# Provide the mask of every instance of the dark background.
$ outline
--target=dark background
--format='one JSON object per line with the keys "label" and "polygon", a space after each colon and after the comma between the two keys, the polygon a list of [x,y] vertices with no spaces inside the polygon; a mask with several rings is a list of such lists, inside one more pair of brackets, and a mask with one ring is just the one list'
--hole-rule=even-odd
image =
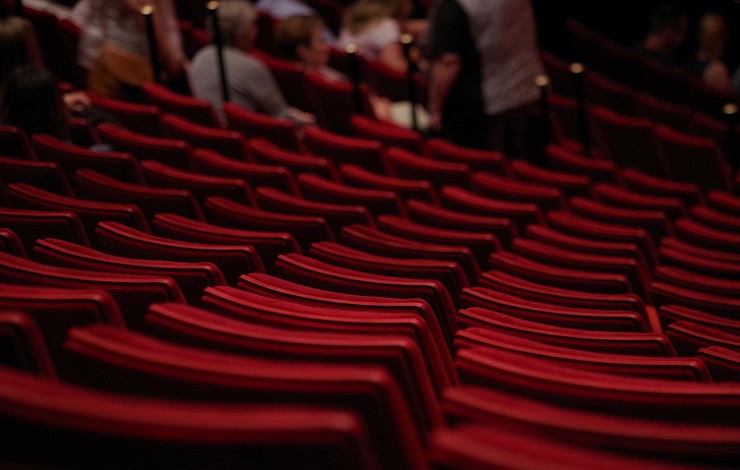
{"label": "dark background", "polygon": [[[532,0],[539,28],[539,38],[541,47],[564,58],[573,59],[567,39],[567,33],[564,29],[563,22],[566,17],[573,16],[589,27],[604,34],[625,46],[630,46],[641,39],[648,30],[650,10],[661,1],[655,0],[638,1],[632,0],[614,1]],[[677,0],[688,9],[693,20],[692,29],[686,45],[681,52],[684,56],[690,54],[695,45],[694,29],[696,20],[703,12],[710,10],[718,10],[726,16],[731,34],[725,61],[732,71],[740,62],[740,0]]]}

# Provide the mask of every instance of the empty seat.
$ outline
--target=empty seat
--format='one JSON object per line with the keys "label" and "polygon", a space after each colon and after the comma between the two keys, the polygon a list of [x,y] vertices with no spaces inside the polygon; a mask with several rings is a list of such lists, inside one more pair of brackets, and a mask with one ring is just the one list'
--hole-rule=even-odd
{"label": "empty seat", "polygon": [[684,463],[661,460],[652,456],[637,456],[589,448],[550,438],[545,434],[536,434],[512,431],[504,433],[488,425],[464,423],[437,430],[431,438],[429,457],[431,465],[435,468],[443,468],[447,470],[471,470],[505,468],[521,468],[590,467],[602,470],[618,470],[624,468],[653,468],[657,470],[698,470],[697,466],[690,466]]}
{"label": "empty seat", "polygon": [[387,169],[382,155],[383,146],[379,140],[344,135],[335,133],[317,126],[309,126],[304,131],[304,138],[307,148],[311,153],[328,158],[338,166],[346,163],[350,163],[376,173],[387,174]]}
{"label": "empty seat", "polygon": [[740,300],[736,296],[730,297],[709,293],[692,288],[688,288],[664,282],[657,281],[653,281],[650,286],[650,292],[656,307],[668,305],[679,305],[695,309],[715,315],[722,316],[728,318],[737,318],[737,315],[740,310]]}
{"label": "empty seat", "polygon": [[322,76],[318,71],[311,70],[305,72],[305,75],[309,101],[316,115],[318,124],[323,128],[335,133],[346,135],[353,135],[353,130],[349,120],[353,114],[365,114],[369,116],[373,114],[372,107],[369,101],[366,87],[361,86],[359,92],[360,96],[359,103],[356,103],[354,89],[352,83],[333,81]]}
{"label": "empty seat", "polygon": [[721,330],[735,334],[740,334],[740,320],[730,317],[718,315],[701,310],[680,305],[667,303],[669,304],[659,306],[657,312],[661,322],[664,327],[672,322],[680,320],[687,320]]}
{"label": "empty seat", "polygon": [[717,346],[729,348],[736,351],[740,349],[740,336],[687,320],[679,320],[669,324],[665,330],[665,334],[671,341],[679,356],[697,356],[699,349],[711,346]]}
{"label": "empty seat", "polygon": [[385,215],[377,217],[377,224],[379,229],[387,233],[426,243],[441,244],[456,246],[466,246],[472,251],[481,266],[484,266],[489,255],[502,249],[501,245],[494,234],[486,232],[470,232],[461,230],[445,229],[411,221],[395,216]]}
{"label": "empty seat", "polygon": [[619,183],[634,191],[655,195],[681,198],[687,207],[704,201],[704,196],[703,192],[699,186],[693,183],[681,182],[660,177],[653,176],[639,170],[632,168],[624,168],[617,171],[617,178]]}
{"label": "empty seat", "polygon": [[161,84],[154,82],[148,82],[143,85],[142,89],[148,100],[151,104],[155,105],[161,110],[163,114],[170,113],[176,114],[187,120],[206,126],[217,127],[221,127],[221,124],[210,102],[177,92],[171,90]]}
{"label": "empty seat", "polygon": [[558,188],[547,185],[518,180],[494,174],[490,172],[480,171],[472,176],[471,183],[473,191],[496,199],[530,203],[536,204],[544,212],[553,209],[565,208],[566,202],[561,192]]}
{"label": "empty seat", "polygon": [[458,186],[445,186],[440,189],[440,196],[443,208],[459,211],[470,214],[510,219],[516,226],[519,233],[523,232],[527,224],[536,223],[543,223],[544,219],[543,212],[537,205],[532,203],[511,201],[507,199],[485,196]]}
{"label": "empty seat", "polygon": [[27,254],[21,240],[16,233],[9,229],[5,228],[0,228],[0,251],[24,258],[27,258]]}
{"label": "empty seat", "polygon": [[631,208],[645,210],[652,210],[665,212],[671,221],[683,216],[687,215],[686,207],[682,200],[678,197],[672,196],[660,196],[641,193],[613,183],[597,183],[592,189],[592,193],[593,197],[602,203],[624,208]]}
{"label": "empty seat", "polygon": [[653,135],[657,150],[665,162],[669,176],[676,181],[696,184],[705,191],[716,189],[732,192],[732,172],[725,153],[713,139],[688,134],[676,131],[664,125],[657,125],[653,131]]}
{"label": "empty seat", "polygon": [[65,172],[68,178],[73,176],[77,169],[91,169],[113,178],[132,183],[142,183],[143,181],[136,159],[130,154],[121,152],[95,151],[69,144],[55,137],[48,135],[36,134],[31,139],[31,143],[37,154],[39,160],[52,161],[58,164]]}
{"label": "empty seat", "polygon": [[579,371],[554,365],[547,361],[501,352],[471,350],[460,350],[457,362],[463,383],[499,387],[505,390],[556,404],[634,417],[653,418],[689,423],[722,424],[735,424],[738,410],[736,385],[718,386],[711,384],[623,377],[593,372]]}
{"label": "empty seat", "polygon": [[475,283],[481,271],[480,267],[471,248],[458,244],[454,245],[425,242],[401,236],[394,235],[365,225],[357,224],[343,227],[339,237],[341,242],[350,246],[379,255],[396,256],[407,258],[428,258],[455,261],[462,267],[471,283]]}
{"label": "empty seat", "polygon": [[291,405],[277,402],[273,403],[210,404],[124,396],[118,393],[101,392],[3,368],[0,372],[4,386],[1,392],[3,422],[13,423],[2,431],[2,441],[8,444],[3,453],[3,461],[21,467],[60,465],[73,468],[103,468],[116,469],[173,466],[183,469],[224,468],[231,462],[258,467],[283,467],[287,465],[306,470],[318,462],[334,469],[380,469],[378,451],[372,443],[367,425],[358,411],[338,408],[329,402],[323,406]]}
{"label": "empty seat", "polygon": [[416,222],[445,229],[449,229],[474,232],[490,232],[494,234],[503,247],[508,247],[512,241],[519,233],[517,228],[510,218],[481,215],[466,213],[451,209],[446,209],[429,202],[417,199],[406,200],[406,208],[410,220]]}
{"label": "empty seat", "polygon": [[14,209],[0,207],[0,227],[11,230],[21,242],[26,253],[30,253],[35,242],[39,238],[50,237],[62,239],[86,246],[90,246],[90,242],[83,225],[76,213],[69,211],[57,211],[26,209]]}
{"label": "empty seat", "polygon": [[616,167],[614,162],[610,160],[598,158],[591,158],[576,152],[561,145],[553,144],[548,144],[545,148],[545,156],[551,168],[557,171],[574,174],[588,176],[593,182],[610,182],[615,180]]}
{"label": "empty seat", "polygon": [[[419,434],[423,436],[431,429],[441,424],[441,411],[428,373],[427,364],[416,340],[408,335],[395,332],[390,328],[385,332],[358,331],[332,331],[326,328],[311,326],[317,314],[322,315],[321,309],[290,301],[272,298],[232,288],[207,290],[203,297],[203,304],[207,309],[220,314],[191,312],[204,331],[189,334],[187,330],[194,331],[193,325],[175,325],[169,329],[180,342],[192,340],[198,345],[253,356],[312,361],[358,364],[379,365],[390,372],[400,387]],[[203,325],[209,322],[219,327],[214,328]],[[208,341],[209,337],[220,336],[218,340]],[[291,324],[302,324],[298,329]]]}
{"label": "empty seat", "polygon": [[248,110],[233,103],[224,103],[223,109],[227,124],[227,128],[239,132],[247,139],[256,138],[263,138],[275,144],[292,151],[299,152],[305,151],[305,146],[293,122],[286,118],[280,118]]}
{"label": "empty seat", "polygon": [[589,177],[583,175],[566,173],[544,168],[523,160],[514,160],[509,163],[508,167],[511,175],[515,178],[522,180],[558,188],[566,198],[574,196],[583,196],[588,195],[592,183]]}
{"label": "empty seat", "polygon": [[297,254],[280,255],[276,264],[278,276],[294,282],[312,285],[329,290],[334,290],[347,293],[367,295],[382,295],[403,298],[421,298],[427,301],[437,314],[440,325],[452,332],[456,331],[455,307],[449,294],[442,284],[437,281],[424,279],[420,280],[366,273],[336,266]]}
{"label": "empty seat", "polygon": [[8,367],[52,378],[58,377],[52,358],[41,331],[31,315],[25,311],[0,309],[0,364],[4,367]]}
{"label": "empty seat", "polygon": [[275,260],[279,254],[291,253],[300,253],[301,249],[294,236],[287,232],[275,231],[264,231],[230,228],[203,222],[198,222],[174,214],[160,213],[153,219],[152,228],[154,235],[191,242],[202,243],[235,245],[244,244],[249,245],[255,248],[266,269],[271,271]]}
{"label": "empty seat", "polygon": [[[739,287],[731,281],[725,284],[729,280],[740,281],[740,265],[737,260],[727,259],[720,259],[705,257],[698,253],[691,253],[665,245],[662,245],[659,249],[659,255],[664,265],[669,266],[676,266],[700,275],[696,280],[698,285],[706,286],[709,290],[722,290],[721,287],[724,284],[728,292],[733,292],[733,287]],[[717,289],[708,288],[710,284],[715,284]],[[705,277],[704,281],[699,280],[702,276]],[[711,278],[716,278],[713,283]]]}
{"label": "empty seat", "polygon": [[628,116],[601,106],[592,106],[590,110],[590,119],[594,132],[596,141],[606,157],[611,160],[620,168],[633,168],[652,176],[665,178],[669,176],[667,165],[662,155],[655,146],[653,136],[653,120],[643,117]]}
{"label": "empty seat", "polygon": [[689,133],[693,132],[692,115],[694,111],[688,105],[684,104],[676,103],[665,100],[648,92],[639,92],[634,98],[634,108],[638,115],[649,119],[656,123],[661,123],[681,132]]}
{"label": "empty seat", "polygon": [[0,126],[0,155],[25,160],[36,160],[35,150],[30,146],[29,138],[21,128],[13,126],[6,126]]}
{"label": "empty seat", "polygon": [[207,199],[204,206],[208,221],[214,224],[235,229],[273,231],[283,231],[291,234],[300,246],[302,251],[307,251],[312,242],[326,240],[330,241],[335,239],[332,229],[324,217],[319,216],[299,215],[286,214],[281,212],[268,211],[246,206],[223,198],[213,197]]}
{"label": "empty seat", "polygon": [[[427,302],[421,299],[401,299],[383,296],[356,295],[316,288],[264,274],[252,273],[241,277],[238,287],[247,291],[279,299],[288,300],[309,306],[323,308],[325,322],[305,323],[305,326],[322,327],[332,330],[346,331],[393,332],[413,332],[413,336],[423,350],[435,388],[439,392],[457,383],[457,375],[453,365],[451,353],[453,333],[442,329],[436,315]],[[304,316],[303,321],[308,322],[308,317]]]}
{"label": "empty seat", "polygon": [[134,103],[109,97],[104,97],[93,93],[87,92],[93,106],[103,111],[113,115],[123,127],[131,131],[156,137],[163,137],[165,133],[161,118],[162,114],[159,108],[155,105],[140,103]]}
{"label": "empty seat", "polygon": [[184,140],[190,143],[193,147],[206,148],[216,151],[222,154],[238,160],[247,161],[249,159],[245,144],[246,139],[240,132],[221,128],[210,125],[203,125],[187,119],[178,114],[165,114],[163,117],[163,123],[168,134],[171,138]]}
{"label": "empty seat", "polygon": [[341,165],[339,169],[342,179],[346,184],[350,184],[365,188],[379,189],[393,191],[403,200],[414,198],[422,199],[435,205],[439,205],[439,198],[434,187],[429,181],[418,179],[413,179],[399,178],[377,173],[355,164],[346,163]]}
{"label": "empty seat", "polygon": [[296,152],[282,148],[275,144],[263,138],[254,138],[247,141],[247,145],[248,153],[253,161],[264,164],[285,166],[295,173],[306,172],[312,172],[337,181],[341,180],[336,166],[333,161],[328,158],[300,152]]}
{"label": "empty seat", "polygon": [[16,158],[0,157],[0,172],[3,184],[8,185],[12,183],[26,183],[47,191],[66,196],[74,196],[72,188],[66,175],[58,164],[54,162],[24,160]]}
{"label": "empty seat", "polygon": [[34,259],[49,265],[84,270],[117,273],[143,274],[153,276],[167,276],[176,281],[187,301],[192,304],[198,304],[203,290],[207,287],[226,283],[222,273],[212,262],[192,262],[168,261],[159,259],[149,260],[110,255],[99,251],[56,239],[41,239],[36,242],[33,253]]}
{"label": "empty seat", "polygon": [[366,272],[419,279],[435,279],[441,282],[447,289],[453,299],[457,299],[463,288],[469,285],[467,278],[459,265],[455,262],[420,258],[409,258],[389,257],[376,255],[333,242],[319,242],[312,244],[308,254],[312,257],[335,265]]}
{"label": "empty seat", "polygon": [[111,295],[103,290],[82,288],[31,286],[4,284],[0,284],[0,310],[16,310],[24,312],[30,316],[41,334],[43,343],[48,350],[52,360],[54,370],[64,379],[74,366],[64,352],[62,344],[70,327],[91,324],[108,324],[120,327],[124,327],[124,321],[117,303]]}
{"label": "empty seat", "polygon": [[403,178],[414,178],[427,180],[439,188],[445,185],[452,185],[464,187],[469,187],[470,178],[472,175],[470,167],[466,164],[443,161],[420,155],[399,147],[390,147],[385,150],[383,158],[388,169],[388,175]]}
{"label": "empty seat", "polygon": [[235,284],[241,274],[254,271],[264,272],[264,267],[256,250],[252,246],[243,244],[233,245],[219,245],[203,243],[187,242],[174,239],[147,234],[114,222],[99,224],[96,230],[96,235],[100,246],[100,250],[113,255],[146,259],[197,262],[211,262],[219,268],[227,282]]}
{"label": "empty seat", "polygon": [[324,217],[336,235],[343,226],[354,223],[361,223],[373,227],[375,223],[370,212],[363,206],[355,204],[344,204],[340,201],[335,203],[312,201],[291,195],[269,187],[261,187],[256,190],[257,199],[259,207],[266,210],[298,215]]}
{"label": "empty seat", "polygon": [[718,251],[726,251],[729,253],[737,253],[740,248],[740,237],[737,233],[715,228],[689,218],[683,218],[676,221],[674,225],[677,238],[696,245],[700,247]]}
{"label": "empty seat", "polygon": [[33,186],[21,183],[15,183],[8,186],[7,195],[15,207],[40,210],[63,211],[74,212],[78,217],[85,228],[88,240],[95,244],[94,229],[100,221],[116,221],[135,228],[145,232],[149,232],[149,225],[142,211],[134,204],[110,203],[74,198],[47,192]]}
{"label": "empty seat", "polygon": [[546,216],[547,225],[565,233],[577,236],[599,240],[633,243],[640,247],[649,266],[654,266],[658,263],[655,243],[649,233],[644,229],[621,224],[604,222],[581,216],[567,211],[558,210],[548,212]]}
{"label": "empty seat", "polygon": [[[465,386],[447,392],[443,405],[446,414],[452,423],[477,423],[491,427],[505,425],[507,429],[516,430],[529,437],[544,435],[563,443],[577,444],[593,448],[618,452],[622,455],[639,456],[657,459],[664,463],[671,461],[678,465],[688,462],[710,466],[731,463],[736,457],[735,426],[715,427],[711,425],[676,423],[646,419],[638,417],[623,417],[597,411],[576,410],[543,402],[488,388],[472,386]],[[586,467],[595,464],[596,459],[582,462]],[[599,462],[613,462],[610,458]]]}
{"label": "empty seat", "polygon": [[718,346],[711,346],[702,348],[698,352],[698,357],[704,361],[709,369],[715,382],[725,382],[723,381],[737,382],[740,377],[740,353],[736,350]]}
{"label": "empty seat", "polygon": [[192,158],[192,147],[189,142],[181,139],[173,139],[138,133],[113,123],[103,122],[96,127],[96,132],[100,139],[113,147],[117,151],[131,153],[139,162],[149,159],[158,161],[180,169],[191,170],[195,168]]}
{"label": "empty seat", "polygon": [[626,310],[604,310],[595,308],[569,307],[517,297],[479,286],[464,289],[459,299],[460,305],[464,308],[478,307],[513,316],[520,319],[543,323],[570,328],[601,331],[630,331],[643,332],[648,331],[645,319],[642,315],[634,311]]}
{"label": "empty seat", "polygon": [[447,140],[440,138],[431,137],[426,139],[425,143],[425,147],[427,151],[432,158],[444,161],[468,164],[472,171],[485,171],[494,173],[500,175],[505,175],[509,172],[506,166],[506,159],[502,152],[474,149],[457,145]]}
{"label": "empty seat", "polygon": [[479,286],[498,292],[534,301],[572,307],[605,310],[612,310],[633,311],[639,313],[653,330],[659,330],[654,323],[654,315],[649,314],[645,304],[641,298],[634,294],[604,294],[587,292],[582,290],[567,289],[555,287],[533,281],[497,270],[492,270],[484,273],[479,280]]}
{"label": "empty seat", "polygon": [[582,290],[594,293],[617,294],[628,294],[633,292],[630,282],[624,274],[600,272],[554,266],[532,260],[526,257],[509,252],[497,252],[490,255],[488,262],[489,269],[496,269],[535,282],[550,285],[556,287],[575,290]]}
{"label": "empty seat", "polygon": [[141,163],[142,174],[147,185],[154,187],[171,188],[187,190],[202,204],[208,196],[219,196],[227,198],[249,205],[254,205],[255,201],[252,189],[245,181],[239,178],[206,175],[173,167],[155,160],[146,160]]}
{"label": "empty seat", "polygon": [[410,129],[404,128],[390,122],[382,121],[366,116],[355,114],[350,117],[350,123],[353,135],[360,138],[377,140],[381,142],[384,147],[399,147],[418,155],[424,155],[427,153],[425,148],[424,141],[420,134]]}
{"label": "empty seat", "polygon": [[695,205],[690,208],[689,213],[690,217],[700,222],[718,229],[733,232],[740,231],[740,215],[732,215],[713,208],[707,205]]}
{"label": "empty seat", "polygon": [[189,191],[182,189],[158,188],[149,187],[142,184],[128,183],[108,176],[93,170],[81,169],[76,172],[73,178],[73,183],[78,196],[90,200],[137,205],[150,221],[158,212],[174,212],[198,221],[204,219],[200,206],[194,197]]}
{"label": "empty seat", "polygon": [[0,253],[0,266],[3,282],[19,285],[33,285],[55,287],[98,289],[106,290],[117,301],[124,316],[127,326],[134,329],[141,328],[145,309],[153,302],[165,301],[186,302],[176,282],[169,277],[97,272],[86,270],[57,267]]}
{"label": "empty seat", "polygon": [[391,214],[405,217],[405,209],[397,193],[391,190],[367,188],[361,188],[327,179],[319,175],[310,173],[303,173],[298,175],[297,180],[300,192],[305,199],[322,202],[331,203],[339,201],[343,204],[352,204],[365,207],[372,215],[377,217],[382,214]]}
{"label": "empty seat", "polygon": [[298,194],[297,186],[292,172],[288,167],[281,165],[272,165],[241,161],[230,158],[208,149],[201,149],[194,150],[193,158],[198,169],[202,174],[225,177],[240,178],[253,188],[265,185],[273,187],[292,194]]}

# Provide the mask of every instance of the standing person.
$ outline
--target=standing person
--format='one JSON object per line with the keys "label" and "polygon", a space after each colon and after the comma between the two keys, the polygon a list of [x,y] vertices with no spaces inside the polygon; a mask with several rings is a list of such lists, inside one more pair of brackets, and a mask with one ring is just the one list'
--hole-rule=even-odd
{"label": "standing person", "polygon": [[427,43],[430,66],[428,109],[430,116],[429,128],[457,144],[469,147],[504,151],[511,158],[527,157],[527,131],[530,118],[537,112],[537,103],[540,93],[534,79],[545,71],[540,59],[533,10],[529,0],[439,0],[432,9]]}
{"label": "standing person", "polygon": [[699,18],[697,30],[697,39],[698,47],[692,59],[687,64],[687,69],[708,85],[720,91],[732,91],[730,71],[724,62],[725,50],[730,36],[726,19],[719,12],[706,12]]}
{"label": "standing person", "polygon": [[662,63],[673,66],[679,66],[681,61],[677,56],[677,52],[686,41],[690,23],[688,11],[677,3],[666,2],[657,5],[650,14],[650,29],[644,38],[634,46],[635,50]]}
{"label": "standing person", "polygon": [[[220,2],[217,12],[222,41],[227,87],[230,102],[249,110],[277,117],[287,117],[300,126],[314,123],[316,118],[312,115],[288,106],[277,84],[268,67],[258,59],[249,53],[253,46],[257,35],[257,12],[247,0],[226,0]],[[193,96],[209,100],[223,119],[221,80],[219,72],[218,50],[214,43],[200,49],[193,58],[188,77]],[[213,24],[209,18],[208,27],[213,39]]]}
{"label": "standing person", "polygon": [[182,41],[172,0],[80,0],[74,11],[74,21],[82,27],[77,63],[89,69],[87,88],[92,92],[105,96],[134,101],[142,100],[140,86],[154,80],[145,21],[141,11],[144,6],[151,5],[154,9],[152,18],[160,62],[167,81],[174,81],[182,77],[188,63],[182,45]]}

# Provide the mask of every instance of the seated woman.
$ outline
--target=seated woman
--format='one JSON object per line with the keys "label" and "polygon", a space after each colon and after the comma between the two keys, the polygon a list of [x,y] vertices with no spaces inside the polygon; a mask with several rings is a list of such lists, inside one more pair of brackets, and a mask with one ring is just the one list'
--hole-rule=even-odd
{"label": "seated woman", "polygon": [[[8,75],[0,88],[0,125],[14,126],[23,130],[28,137],[37,134],[48,134],[72,144],[86,146],[85,142],[75,142],[69,131],[69,118],[74,112],[64,100],[65,95],[59,85],[58,79],[46,69],[32,65],[22,65],[17,67]],[[111,147],[107,144],[93,144],[90,149],[102,151],[110,151]]]}
{"label": "seated woman", "polygon": [[[296,63],[306,70],[315,70],[321,73],[327,79],[337,81],[349,81],[348,77],[328,65],[330,57],[330,46],[326,41],[322,33],[323,29],[323,21],[317,16],[296,15],[284,19],[277,23],[274,31],[277,54],[282,59]],[[408,126],[407,122],[399,122],[393,117],[401,113],[396,112],[396,108],[405,108],[410,104],[406,102],[399,102],[395,103],[384,97],[371,93],[369,99],[375,115],[378,119],[390,121],[403,126]]]}
{"label": "seated woman", "polygon": [[377,60],[395,71],[406,72],[407,64],[400,41],[402,33],[408,33],[418,37],[422,36],[426,27],[426,20],[409,20],[413,9],[413,3],[409,0],[356,0],[346,11],[336,46],[343,50],[348,44],[355,44],[358,52],[370,60]]}

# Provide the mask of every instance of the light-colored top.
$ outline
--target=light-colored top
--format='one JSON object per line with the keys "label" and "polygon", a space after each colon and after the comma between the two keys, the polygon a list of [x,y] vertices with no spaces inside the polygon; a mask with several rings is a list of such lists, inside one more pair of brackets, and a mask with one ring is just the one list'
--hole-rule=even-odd
{"label": "light-colored top", "polygon": [[400,41],[401,33],[401,28],[399,22],[392,18],[384,18],[370,24],[364,29],[356,34],[351,32],[345,28],[342,29],[336,43],[337,47],[342,50],[349,44],[354,44],[357,48],[357,52],[371,60],[377,60],[382,50],[389,45]]}
{"label": "light-colored top", "polygon": [[481,59],[482,91],[485,110],[486,114],[493,115],[535,102],[539,96],[539,90],[535,84],[535,77],[545,72],[540,59],[534,14],[530,1],[514,0],[499,0],[482,2],[478,0],[457,0],[459,4],[466,12],[472,37]]}
{"label": "light-colored top", "polygon": [[[98,56],[100,45],[105,42],[131,54],[141,56],[149,56],[149,46],[145,22],[138,7],[142,0],[79,0],[72,11],[72,21],[82,28],[78,54],[78,64],[89,69]],[[171,62],[183,62],[185,57],[174,5],[171,0],[148,0],[155,10],[152,16],[155,25],[157,42],[160,56],[166,58]]]}
{"label": "light-colored top", "polygon": [[[223,51],[228,89],[229,101],[249,110],[278,117],[288,117],[288,106],[269,69],[264,63],[251,55],[237,48],[225,47]],[[188,76],[192,94],[196,97],[209,100],[223,120],[221,83],[217,50],[215,45],[208,45],[197,52],[192,61]]]}
{"label": "light-colored top", "polygon": [[[318,12],[301,0],[258,0],[255,4],[255,10],[266,13],[275,19],[283,19],[292,16],[320,16]],[[324,26],[322,33],[325,40],[331,44],[336,41],[336,37],[331,30]]]}

